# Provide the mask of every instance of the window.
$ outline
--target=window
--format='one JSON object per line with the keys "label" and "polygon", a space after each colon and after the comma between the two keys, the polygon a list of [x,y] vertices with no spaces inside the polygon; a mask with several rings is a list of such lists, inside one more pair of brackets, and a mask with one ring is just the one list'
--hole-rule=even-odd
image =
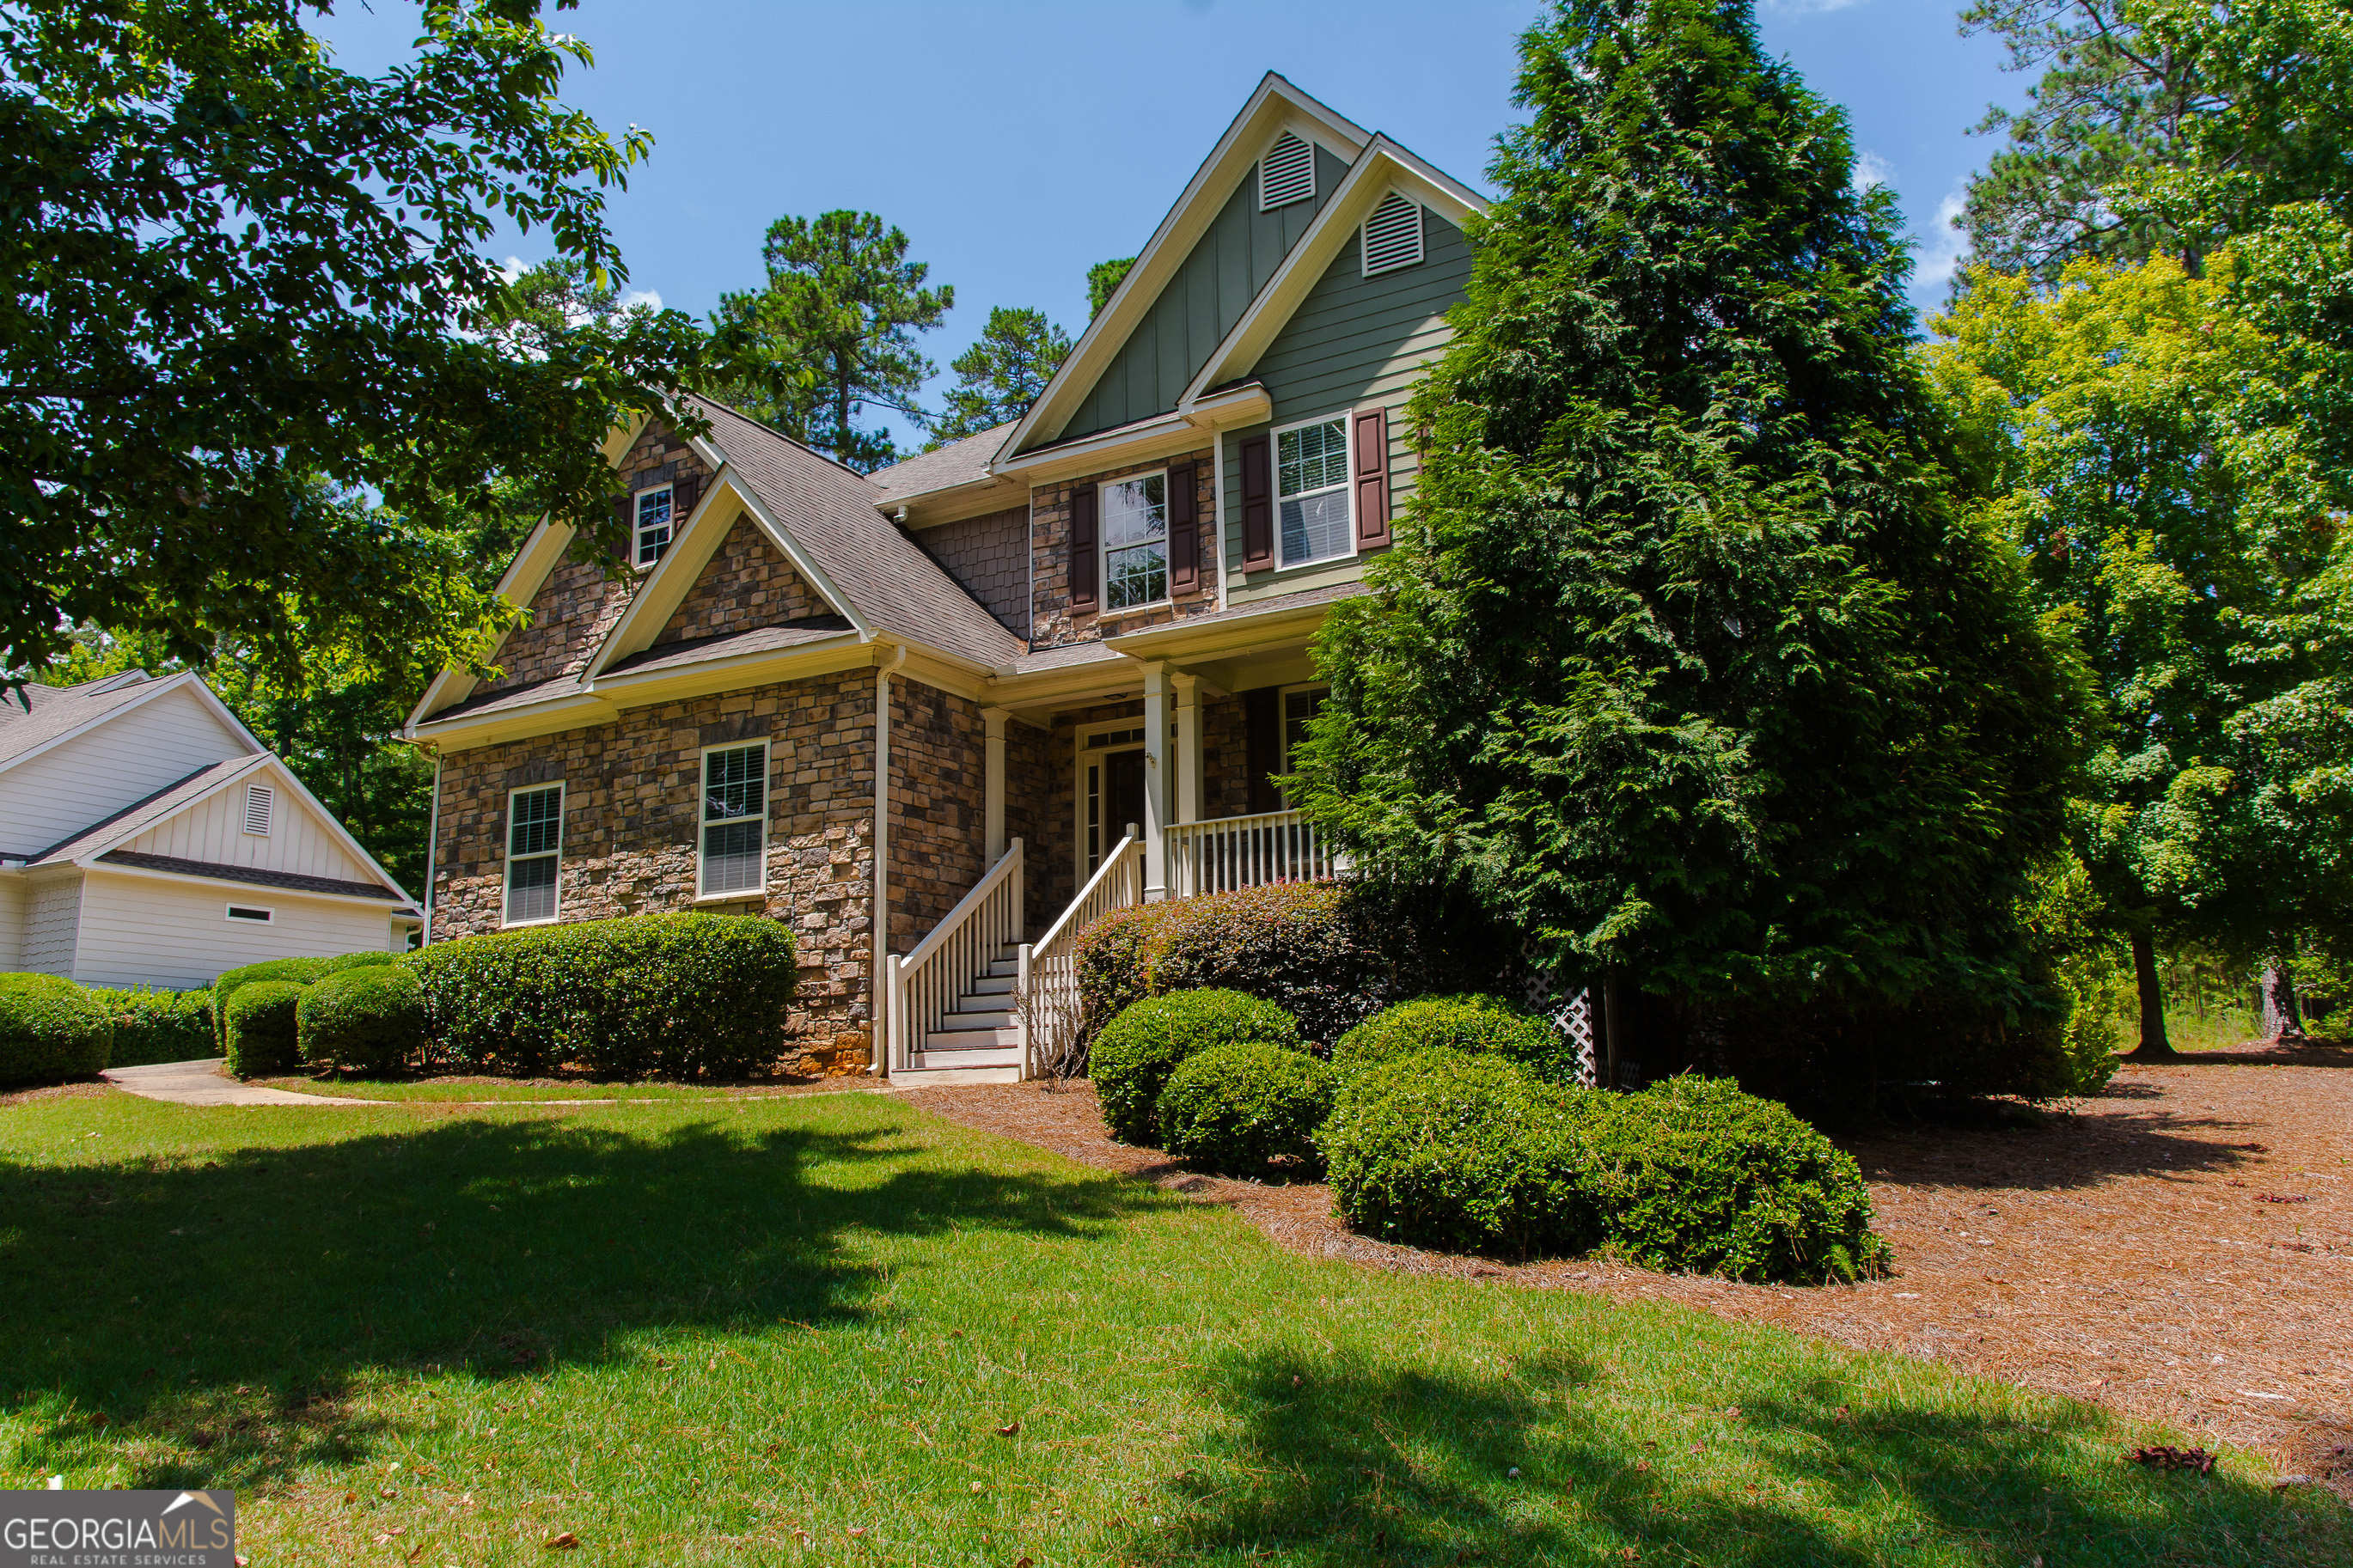
{"label": "window", "polygon": [[[1328,693],[1328,687],[1285,689],[1281,698],[1282,736],[1281,765],[1278,771],[1287,775],[1294,771],[1293,750],[1306,739],[1306,724],[1319,711]],[[1293,805],[1286,794],[1285,809]]]}
{"label": "window", "polygon": [[1337,417],[1296,426],[1276,433],[1277,491],[1283,565],[1289,566],[1352,553],[1354,545],[1350,521],[1347,419]]}
{"label": "window", "polygon": [[1166,600],[1168,594],[1166,477],[1164,472],[1106,482],[1100,487],[1100,508],[1104,568],[1104,608],[1110,612]]}
{"label": "window", "polygon": [[765,889],[765,853],[766,742],[713,750],[704,752],[702,816],[701,895],[759,892]]}
{"label": "window", "polygon": [[513,791],[510,796],[506,893],[504,923],[510,925],[549,921],[556,919],[564,788],[559,784]]}
{"label": "window", "polygon": [[668,485],[640,492],[637,497],[636,560],[638,566],[649,566],[659,561],[670,542],[673,520],[673,489]]}
{"label": "window", "polygon": [[1284,132],[1262,159],[1260,167],[1260,210],[1266,211],[1312,197],[1314,194],[1314,158],[1312,145],[1293,132]]}
{"label": "window", "polygon": [[252,923],[272,923],[275,912],[268,907],[242,906],[231,904],[227,907],[226,918],[230,921]]}
{"label": "window", "polygon": [[274,804],[274,790],[268,785],[250,784],[247,787],[243,829],[246,834],[267,837],[271,833]]}
{"label": "window", "polygon": [[1384,197],[1362,226],[1362,273],[1367,277],[1419,264],[1424,259],[1422,207],[1394,191]]}

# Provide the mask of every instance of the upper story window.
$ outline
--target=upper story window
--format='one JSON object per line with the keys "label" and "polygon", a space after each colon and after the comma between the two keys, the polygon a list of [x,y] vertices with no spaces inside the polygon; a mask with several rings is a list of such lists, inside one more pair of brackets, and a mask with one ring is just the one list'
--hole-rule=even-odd
{"label": "upper story window", "polygon": [[658,562],[668,547],[672,536],[674,491],[672,486],[666,485],[638,492],[636,499],[635,560],[638,566],[649,566]]}
{"label": "upper story window", "polygon": [[1276,433],[1277,496],[1282,566],[1290,566],[1351,554],[1355,549],[1350,518],[1347,419],[1342,416],[1303,423]]}
{"label": "upper story window", "polygon": [[1168,566],[1166,475],[1165,471],[1104,482],[1099,488],[1105,610],[1113,611],[1156,603],[1168,598]]}
{"label": "upper story window", "polygon": [[556,919],[564,785],[555,784],[511,792],[504,923],[510,925],[548,921]]}
{"label": "upper story window", "polygon": [[1315,191],[1314,158],[1312,144],[1292,132],[1284,131],[1260,163],[1259,210],[1265,211],[1313,197]]}
{"label": "upper story window", "polygon": [[1401,195],[1392,191],[1380,202],[1362,226],[1362,274],[1367,277],[1419,264],[1424,259],[1423,207]]}
{"label": "upper story window", "polygon": [[702,896],[756,892],[765,889],[765,835],[766,810],[767,742],[713,749],[704,752],[699,891]]}

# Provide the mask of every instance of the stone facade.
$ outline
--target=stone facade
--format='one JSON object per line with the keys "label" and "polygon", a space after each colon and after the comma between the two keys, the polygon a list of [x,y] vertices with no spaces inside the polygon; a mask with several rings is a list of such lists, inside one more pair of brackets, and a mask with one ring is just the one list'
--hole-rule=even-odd
{"label": "stone facade", "polygon": [[[1031,640],[1036,648],[1096,640],[1217,610],[1216,515],[1212,449],[1206,447],[1198,451],[1108,470],[1032,490],[1030,540],[1034,566]],[[1196,504],[1201,555],[1196,592],[1155,605],[1108,614],[1072,612],[1071,595],[1071,497],[1075,490],[1135,473],[1146,473],[1188,460],[1196,465]]]}
{"label": "stone facade", "polygon": [[1015,636],[1029,637],[1030,621],[1029,510],[1020,507],[914,531],[909,535],[966,592]]}
{"label": "stone facade", "polygon": [[1058,822],[1050,816],[1052,731],[1016,720],[1008,720],[1005,731],[1005,815],[1007,837],[1023,840],[1026,915],[1029,935],[1036,936],[1067,906],[1076,890],[1071,884],[1071,835],[1068,817]]}
{"label": "stone facade", "polygon": [[978,703],[900,676],[892,680],[890,815],[890,913],[885,951],[903,954],[919,942],[977,881],[985,870],[985,726]]}
{"label": "stone facade", "polygon": [[675,612],[652,642],[654,647],[834,614],[832,606],[806,583],[750,515],[739,516]]}
{"label": "stone facade", "polygon": [[565,787],[558,915],[566,921],[687,908],[696,900],[700,752],[708,745],[765,739],[770,742],[766,896],[719,907],[787,921],[799,942],[800,993],[786,1028],[810,1067],[854,1071],[867,1061],[872,1014],[871,994],[874,671],[860,669],[631,710],[617,722],[450,754],[443,760],[433,911],[436,942],[501,927],[509,791],[559,780]]}
{"label": "stone facade", "polygon": [[1240,698],[1205,696],[1201,702],[1202,760],[1201,814],[1204,820],[1250,814],[1246,705]]}

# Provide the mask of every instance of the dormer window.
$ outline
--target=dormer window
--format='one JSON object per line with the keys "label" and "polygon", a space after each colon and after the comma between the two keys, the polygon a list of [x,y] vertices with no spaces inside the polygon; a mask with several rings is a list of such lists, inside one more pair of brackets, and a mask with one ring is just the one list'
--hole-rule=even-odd
{"label": "dormer window", "polygon": [[1313,145],[1291,132],[1283,132],[1260,163],[1260,211],[1268,211],[1314,197],[1315,191],[1315,173]]}
{"label": "dormer window", "polygon": [[658,562],[670,542],[673,527],[673,488],[668,484],[638,492],[636,499],[635,562],[640,567],[649,566]]}
{"label": "dormer window", "polygon": [[1419,264],[1424,259],[1423,207],[1398,193],[1389,192],[1362,226],[1362,275],[1368,277]]}

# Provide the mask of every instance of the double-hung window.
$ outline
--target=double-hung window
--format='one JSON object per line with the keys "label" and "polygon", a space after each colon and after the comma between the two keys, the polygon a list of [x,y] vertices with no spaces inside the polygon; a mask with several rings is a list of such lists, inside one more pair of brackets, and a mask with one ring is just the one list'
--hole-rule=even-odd
{"label": "double-hung window", "polygon": [[556,919],[563,812],[563,784],[514,790],[510,795],[504,922],[510,925],[548,921]]}
{"label": "double-hung window", "polygon": [[635,559],[638,566],[649,566],[658,562],[670,544],[672,536],[674,491],[672,486],[666,485],[638,492],[636,498]]}
{"label": "double-hung window", "polygon": [[1350,512],[1347,418],[1341,416],[1303,424],[1276,433],[1277,497],[1283,566],[1291,566],[1350,554],[1354,549]]}
{"label": "double-hung window", "polygon": [[757,892],[765,889],[765,835],[766,806],[767,744],[764,742],[714,749],[704,752],[701,816],[700,896]]}
{"label": "double-hung window", "polygon": [[1104,606],[1113,611],[1155,603],[1168,597],[1166,475],[1162,472],[1108,481],[1100,487],[1100,510],[1103,555]]}

